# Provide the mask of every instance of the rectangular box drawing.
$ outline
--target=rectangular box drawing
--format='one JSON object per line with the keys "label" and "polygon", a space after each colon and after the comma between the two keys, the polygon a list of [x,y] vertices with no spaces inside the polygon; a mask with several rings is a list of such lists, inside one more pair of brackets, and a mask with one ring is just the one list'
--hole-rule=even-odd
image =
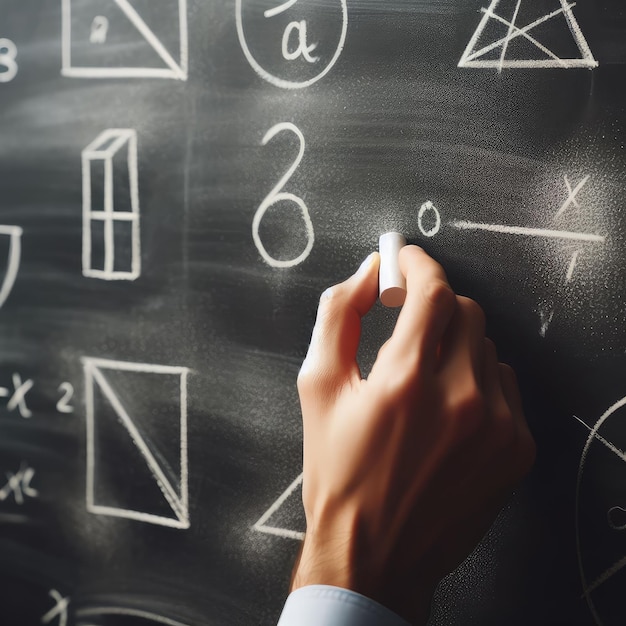
{"label": "rectangular box drawing", "polygon": [[[62,0],[62,76],[78,78],[160,78],[186,81],[188,76],[188,41],[187,0],[159,0],[159,10],[167,14],[169,27],[175,35],[175,43],[165,39],[161,33],[157,34],[149,19],[136,8],[134,0]],[[121,48],[140,45],[143,51],[149,51],[148,56],[153,66],[147,65],[145,56],[135,54],[128,57],[118,58]],[[111,47],[106,44],[116,33],[120,35]]]}
{"label": "rectangular box drawing", "polygon": [[[135,280],[140,276],[141,270],[137,145],[137,135],[133,129],[109,129],[100,134],[82,153],[83,215],[83,235],[82,268],[83,276],[107,280]],[[125,226],[130,244],[130,263],[126,263],[123,269],[116,268],[115,241],[116,224]],[[101,267],[97,267],[94,250],[103,249],[103,262]],[[102,232],[102,242],[94,241],[94,236]],[[119,189],[124,185],[124,199],[120,198]],[[125,157],[124,162],[116,171],[115,165]],[[100,195],[93,192],[100,187],[102,191]]]}
{"label": "rectangular box drawing", "polygon": [[[178,529],[190,528],[188,496],[187,404],[187,384],[188,368],[117,361],[88,357],[82,359],[85,381],[86,413],[86,508],[90,513],[125,518]],[[95,491],[98,484],[99,464],[96,455],[96,428],[99,418],[95,398],[96,389],[106,401],[135,447],[139,452],[164,499],[163,503],[165,507],[171,509],[173,516],[158,515],[140,510],[130,510],[102,502],[96,502]],[[148,442],[140,433],[133,418],[126,409],[107,377],[106,371],[118,373],[133,373],[176,377],[179,390],[180,416],[179,440],[180,448],[180,465],[177,476],[178,486],[168,476],[168,470],[161,465],[159,452],[150,448],[156,444]],[[124,459],[119,458],[118,463],[124,463]]]}

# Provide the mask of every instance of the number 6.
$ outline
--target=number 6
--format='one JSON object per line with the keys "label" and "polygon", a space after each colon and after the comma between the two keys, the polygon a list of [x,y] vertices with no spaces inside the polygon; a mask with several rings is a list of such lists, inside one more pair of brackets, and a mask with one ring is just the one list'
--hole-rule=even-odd
{"label": "number 6", "polygon": [[[298,137],[300,144],[299,152],[294,162],[258,208],[253,221],[253,237],[256,247],[263,258],[271,267],[285,268],[297,265],[305,260],[311,252],[314,242],[314,232],[308,209],[303,200],[293,194],[281,191],[293,174],[301,162],[305,149],[305,140],[303,134],[293,123],[278,123],[268,131],[261,142],[264,146],[281,131],[291,131]],[[279,201],[289,201],[294,203],[299,207],[307,234],[307,244],[303,252],[295,259],[282,261],[274,258],[267,251],[260,239],[259,230],[260,223],[268,209]]]}

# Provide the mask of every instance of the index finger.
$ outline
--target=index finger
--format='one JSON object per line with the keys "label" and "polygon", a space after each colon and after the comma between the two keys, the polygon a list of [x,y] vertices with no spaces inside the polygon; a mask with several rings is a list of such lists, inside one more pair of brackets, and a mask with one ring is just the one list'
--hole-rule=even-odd
{"label": "index finger", "polygon": [[406,280],[407,292],[405,303],[401,311],[387,349],[391,354],[427,360],[434,363],[437,357],[438,347],[456,309],[456,297],[449,284],[444,269],[422,249],[409,244],[400,251],[399,260],[400,268]]}

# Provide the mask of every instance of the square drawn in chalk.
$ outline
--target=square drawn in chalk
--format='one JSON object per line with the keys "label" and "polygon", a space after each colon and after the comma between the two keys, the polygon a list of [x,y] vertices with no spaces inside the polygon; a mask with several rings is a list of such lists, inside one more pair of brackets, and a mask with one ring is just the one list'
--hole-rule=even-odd
{"label": "square drawn in chalk", "polygon": [[302,484],[303,476],[301,473],[270,506],[253,526],[254,531],[281,537],[299,540],[304,539],[306,523],[302,500]]}
{"label": "square drawn in chalk", "polygon": [[76,78],[153,78],[172,79],[186,81],[188,74],[188,43],[187,0],[62,0],[62,75]]}
{"label": "square drawn in chalk", "polygon": [[82,359],[85,377],[87,450],[86,510],[94,514],[126,518],[148,523],[182,529],[189,528],[187,432],[187,368],[116,361],[87,357]]}

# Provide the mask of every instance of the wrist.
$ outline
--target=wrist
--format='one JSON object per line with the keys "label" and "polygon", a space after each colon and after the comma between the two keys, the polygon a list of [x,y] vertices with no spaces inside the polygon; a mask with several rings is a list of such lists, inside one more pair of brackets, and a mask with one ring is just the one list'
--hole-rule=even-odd
{"label": "wrist", "polygon": [[293,571],[290,591],[313,585],[326,585],[351,590],[373,600],[402,617],[414,626],[426,626],[430,613],[432,599],[436,585],[422,581],[410,576],[400,578],[384,573],[381,568],[367,561],[358,551],[353,543],[356,533],[345,533],[323,538],[320,534],[307,531],[300,554]]}

